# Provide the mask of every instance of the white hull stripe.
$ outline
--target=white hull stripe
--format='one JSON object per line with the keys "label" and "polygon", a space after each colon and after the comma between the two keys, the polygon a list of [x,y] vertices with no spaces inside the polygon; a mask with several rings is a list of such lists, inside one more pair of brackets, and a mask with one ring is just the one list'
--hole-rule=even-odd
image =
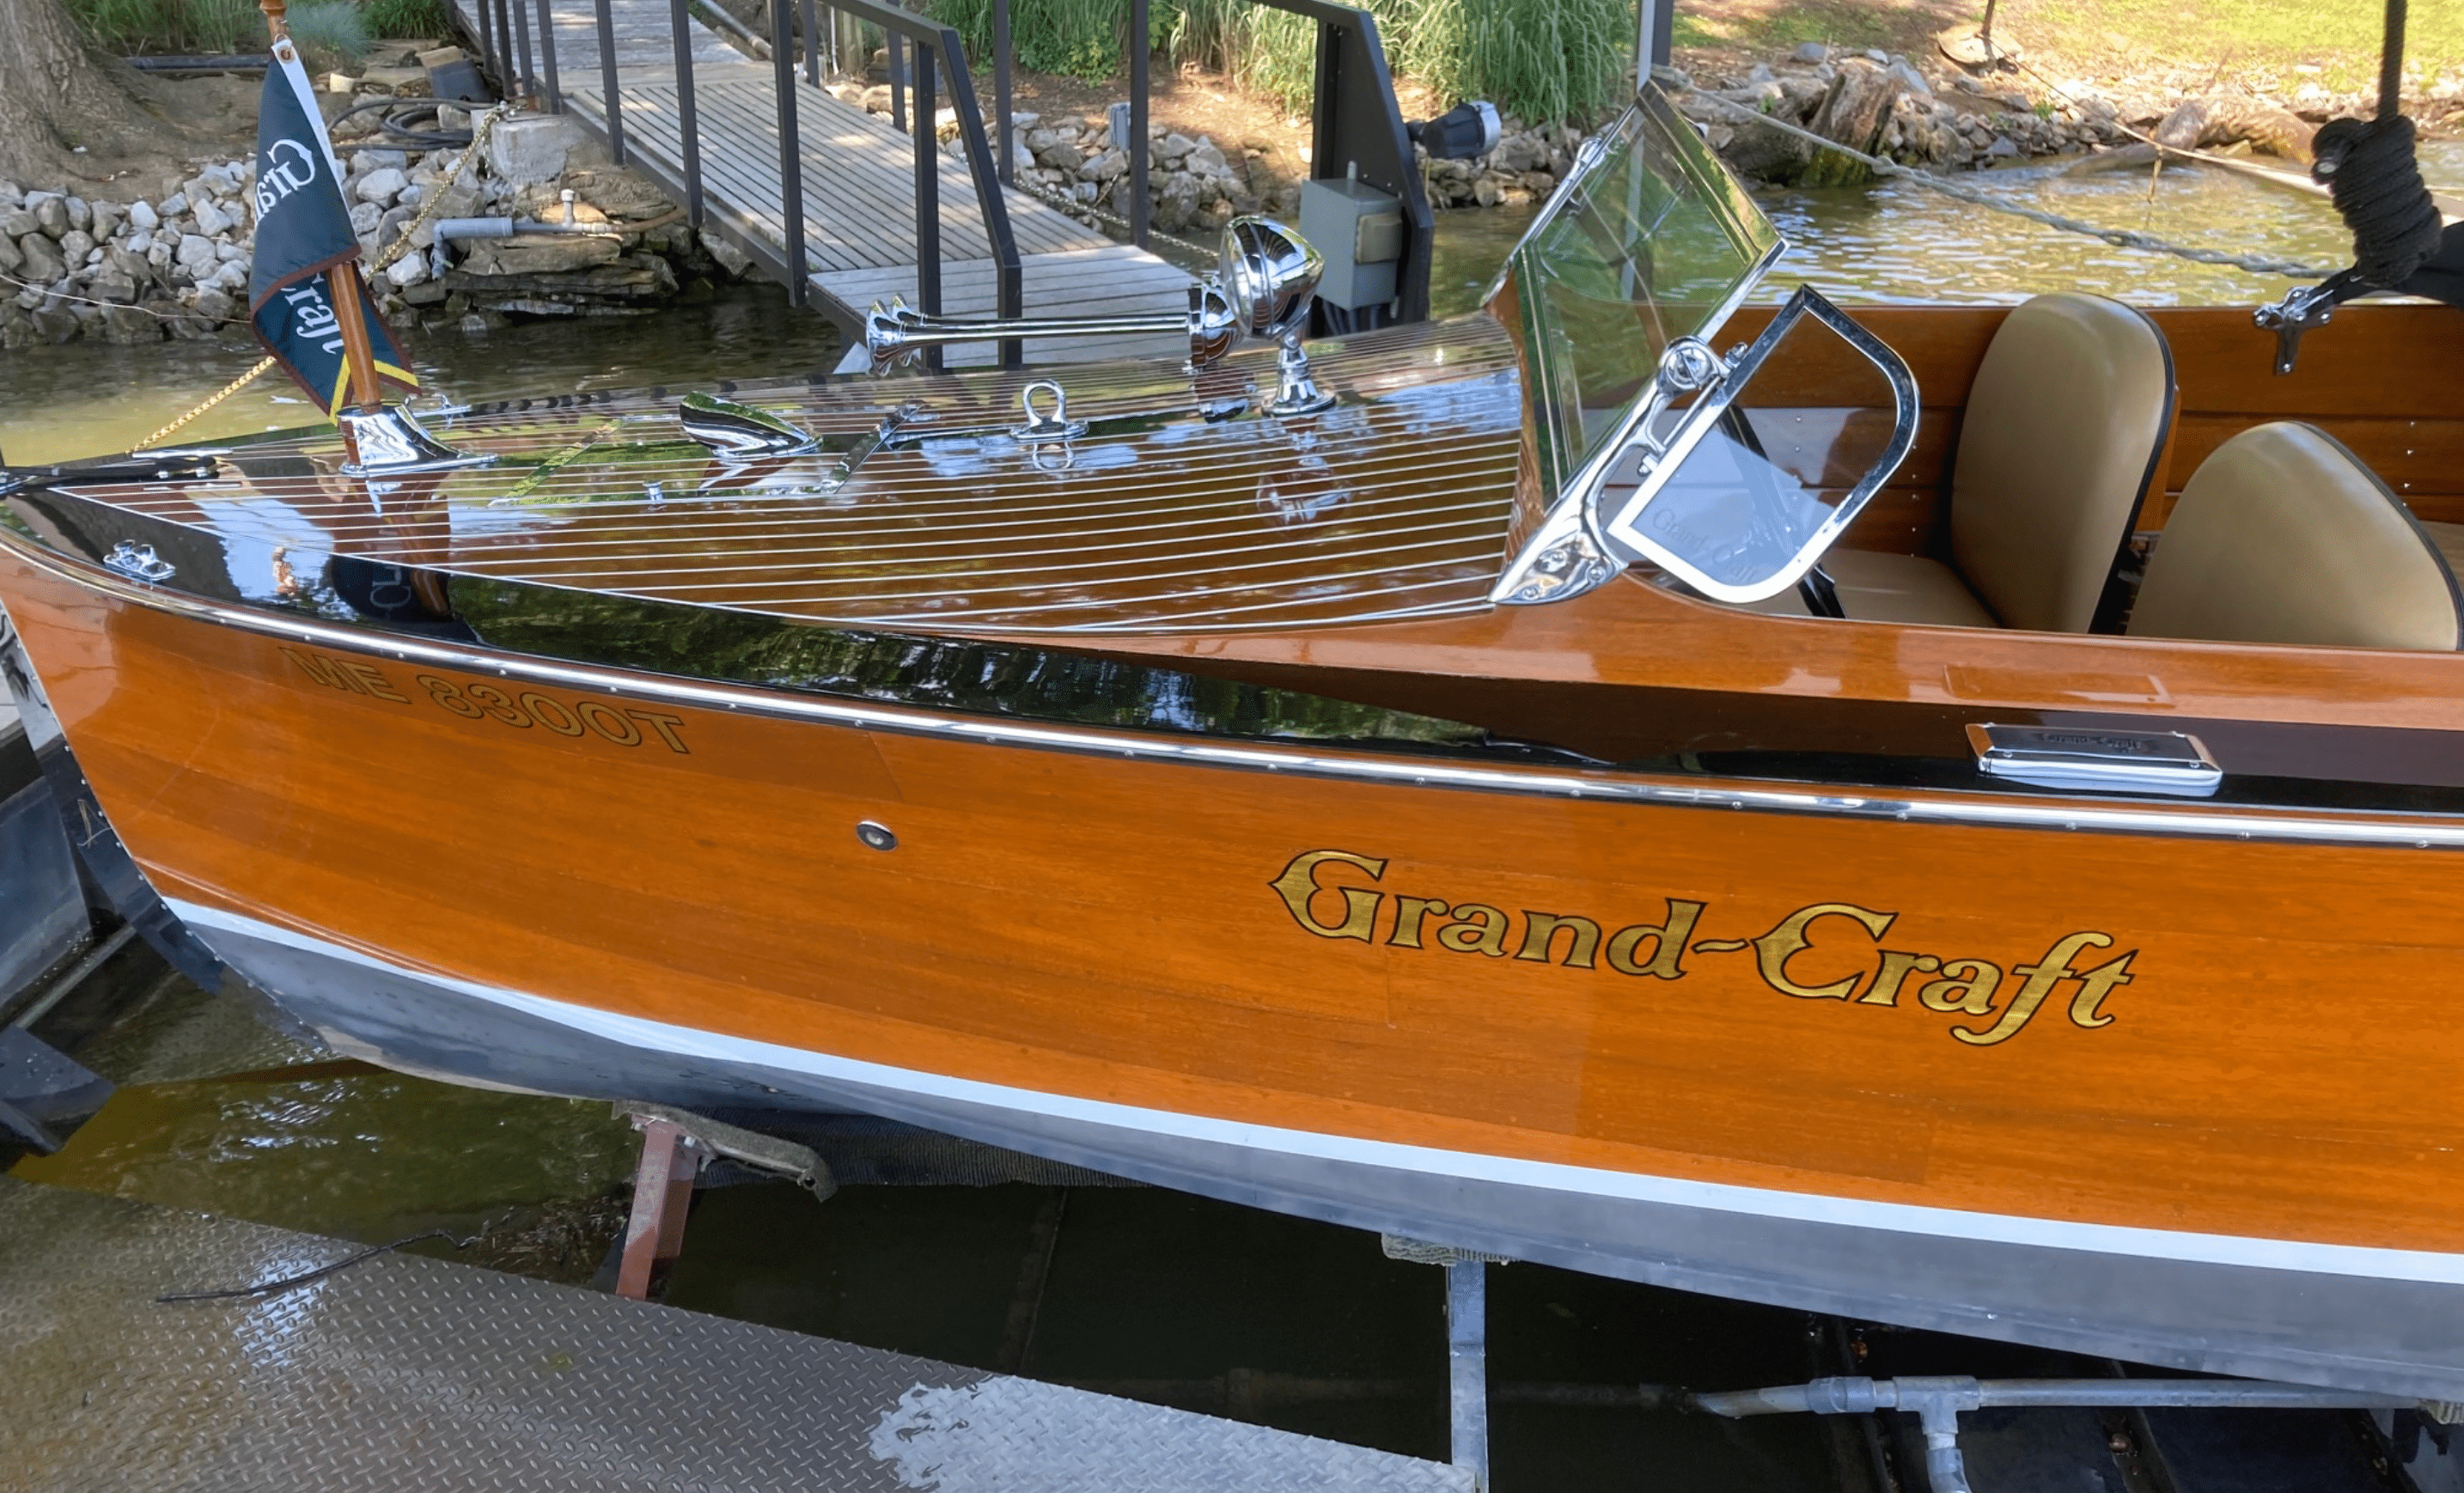
{"label": "white hull stripe", "polygon": [[803,1073],[819,1079],[1121,1130],[1333,1162],[1668,1206],[1999,1244],[2054,1248],[2189,1262],[2464,1285],[2464,1255],[2086,1223],[1746,1187],[1327,1134],[1084,1099],[891,1066],[616,1014],[402,967],[269,923],[173,899],[171,911],[212,943],[215,931],[275,943],[458,994],[638,1050]]}

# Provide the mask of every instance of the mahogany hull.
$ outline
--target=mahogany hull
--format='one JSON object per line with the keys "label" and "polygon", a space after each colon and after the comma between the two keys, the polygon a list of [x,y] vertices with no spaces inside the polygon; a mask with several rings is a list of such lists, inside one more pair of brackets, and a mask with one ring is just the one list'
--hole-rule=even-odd
{"label": "mahogany hull", "polygon": [[1047,725],[656,676],[261,614],[138,586],[13,542],[0,552],[0,593],[85,780],[152,887],[214,955],[347,1048],[463,1081],[734,1109],[858,1109],[1216,1196],[1644,1281],[2190,1367],[2464,1399],[2464,1116],[2445,1012],[2463,937],[2464,848],[2446,823],[1999,799],[1976,794],[1874,795]]}

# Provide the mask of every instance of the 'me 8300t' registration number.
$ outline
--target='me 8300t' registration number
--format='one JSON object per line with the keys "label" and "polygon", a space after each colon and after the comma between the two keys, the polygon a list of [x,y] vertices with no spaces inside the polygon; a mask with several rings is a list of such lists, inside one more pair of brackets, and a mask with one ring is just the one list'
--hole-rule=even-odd
{"label": "'me 8300t' registration number", "polygon": [[[597,698],[554,695],[539,691],[501,688],[482,681],[462,683],[422,671],[411,676],[411,687],[439,708],[469,720],[490,720],[513,729],[539,729],[569,738],[595,738],[620,747],[638,748],[655,740],[676,755],[691,755],[681,734],[682,716],[631,706],[618,706]],[[283,647],[281,652],[313,680],[327,687],[403,705],[418,703],[382,670],[368,662]]]}

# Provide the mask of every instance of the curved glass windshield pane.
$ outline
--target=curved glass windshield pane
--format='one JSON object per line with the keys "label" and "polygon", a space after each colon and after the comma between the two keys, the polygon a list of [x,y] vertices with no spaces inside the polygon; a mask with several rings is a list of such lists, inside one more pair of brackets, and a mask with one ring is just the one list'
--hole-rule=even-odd
{"label": "curved glass windshield pane", "polygon": [[1739,304],[1785,243],[1696,132],[1654,89],[1646,89],[1635,107],[1594,143],[1598,152],[1569,183],[1515,252],[1508,268],[1519,301],[1556,482],[1575,472],[1612,435],[1653,380],[1661,352],[1679,336],[1709,337]]}

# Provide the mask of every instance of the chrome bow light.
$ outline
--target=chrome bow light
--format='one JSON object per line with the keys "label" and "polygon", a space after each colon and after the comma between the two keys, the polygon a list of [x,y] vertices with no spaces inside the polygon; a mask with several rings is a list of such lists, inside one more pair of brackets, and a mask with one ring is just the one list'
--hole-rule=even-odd
{"label": "chrome bow light", "polygon": [[1285,416],[1312,412],[1335,403],[1333,395],[1315,386],[1302,343],[1324,268],[1322,257],[1305,239],[1285,225],[1262,216],[1235,217],[1225,228],[1220,256],[1221,279],[1240,333],[1279,343],[1277,397],[1264,407],[1266,413]]}

